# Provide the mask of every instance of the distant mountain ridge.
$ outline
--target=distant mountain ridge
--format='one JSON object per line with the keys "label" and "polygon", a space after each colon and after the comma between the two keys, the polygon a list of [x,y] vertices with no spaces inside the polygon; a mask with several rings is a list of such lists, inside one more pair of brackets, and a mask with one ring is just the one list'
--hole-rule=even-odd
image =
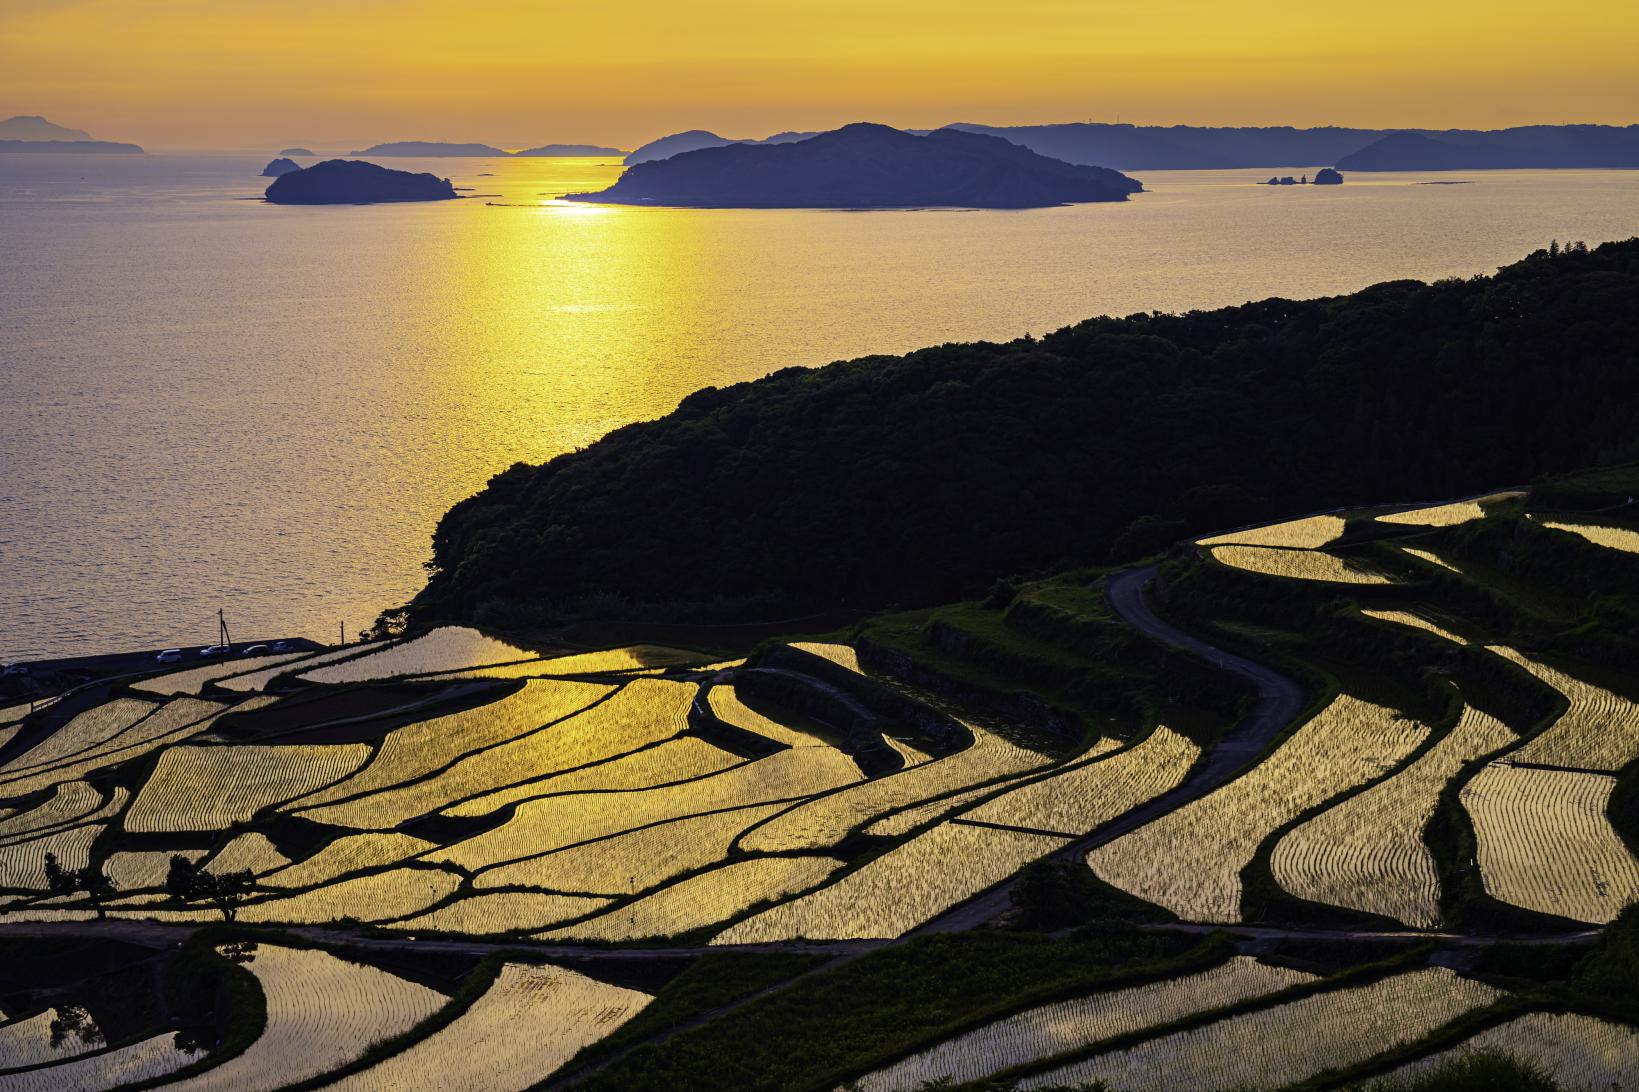
{"label": "distant mountain ridge", "polygon": [[550,144],[521,150],[514,153],[490,145],[478,143],[456,143],[433,141],[398,141],[377,144],[365,149],[352,152],[353,156],[406,157],[474,157],[497,158],[515,157],[590,156],[623,155],[620,149],[597,145],[563,144]]}
{"label": "distant mountain ridge", "polygon": [[906,207],[1031,208],[1081,202],[1119,201],[1143,189],[1139,182],[1106,168],[1064,163],[995,137],[946,129],[921,136],[877,124],[858,123],[808,138],[782,143],[734,144],[702,148],[631,166],[609,189],[600,192],[566,195],[566,199],[609,203],[718,208],[902,208]]}
{"label": "distant mountain ridge", "polygon": [[1639,126],[1566,125],[1518,127],[1493,131],[1343,128],[1144,126],[1098,123],[1020,126],[991,126],[957,123],[952,128],[995,135],[1067,162],[1102,165],[1122,170],[1203,169],[1327,166],[1356,171],[1393,170],[1544,167],[1564,168],[1639,167]]}
{"label": "distant mountain ridge", "polygon": [[1587,125],[1531,126],[1492,131],[1454,130],[1440,132],[1408,131],[1390,133],[1335,163],[1339,169],[1362,171],[1403,171],[1469,169],[1539,169],[1543,168],[1628,169],[1639,168],[1639,125],[1623,127]]}
{"label": "distant mountain ridge", "polygon": [[667,158],[685,152],[727,146],[733,144],[781,144],[805,140],[818,134],[814,132],[785,131],[762,139],[730,139],[706,130],[690,130],[658,138],[640,146],[626,156],[624,162],[628,166]]}

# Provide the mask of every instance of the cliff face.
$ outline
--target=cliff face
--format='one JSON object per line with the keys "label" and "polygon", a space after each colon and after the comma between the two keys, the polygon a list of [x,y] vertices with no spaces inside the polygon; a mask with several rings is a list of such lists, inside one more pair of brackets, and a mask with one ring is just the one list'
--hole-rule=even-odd
{"label": "cliff face", "polygon": [[353,204],[387,202],[445,200],[457,197],[452,184],[429,173],[414,173],[390,169],[366,162],[343,160],[329,160],[310,167],[281,175],[266,190],[266,199],[271,202],[285,204]]}
{"label": "cliff face", "polygon": [[858,124],[803,140],[779,144],[738,144],[689,152],[632,167],[612,188],[598,193],[571,195],[570,199],[610,203],[700,207],[813,208],[960,207],[977,208],[1029,208],[1079,202],[1118,201],[1143,188],[1139,182],[1106,168],[1074,165],[1044,157],[1003,139],[944,129],[921,137],[880,125]]}

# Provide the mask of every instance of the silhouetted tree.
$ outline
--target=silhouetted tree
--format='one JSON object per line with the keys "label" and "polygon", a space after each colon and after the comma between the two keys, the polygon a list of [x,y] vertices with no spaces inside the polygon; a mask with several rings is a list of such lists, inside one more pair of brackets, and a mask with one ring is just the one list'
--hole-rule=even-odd
{"label": "silhouetted tree", "polygon": [[49,1025],[50,1043],[53,1049],[61,1048],[71,1035],[88,1047],[102,1046],[104,1039],[102,1032],[86,1009],[76,1005],[65,1005],[58,1008]]}
{"label": "silhouetted tree", "polygon": [[167,892],[175,899],[182,902],[204,901],[210,903],[223,914],[226,921],[235,921],[238,905],[254,888],[254,873],[248,869],[214,875],[182,855],[174,855],[171,859],[166,881]]}
{"label": "silhouetted tree", "polygon": [[48,852],[45,856],[44,868],[48,888],[54,895],[67,896],[79,892],[86,894],[100,921],[106,918],[105,902],[117,894],[117,887],[103,872],[100,865],[93,864],[79,870],[64,869],[55,854]]}

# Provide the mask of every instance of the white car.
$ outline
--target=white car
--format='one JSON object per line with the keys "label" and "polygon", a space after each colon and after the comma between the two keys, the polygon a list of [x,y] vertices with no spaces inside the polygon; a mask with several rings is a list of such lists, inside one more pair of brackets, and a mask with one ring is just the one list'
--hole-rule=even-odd
{"label": "white car", "polygon": [[163,663],[172,663],[179,662],[182,658],[182,650],[179,648],[171,648],[162,651],[156,655],[156,662]]}
{"label": "white car", "polygon": [[226,645],[212,645],[201,648],[197,655],[202,658],[209,658],[227,655],[230,651],[230,646]]}
{"label": "white car", "polygon": [[248,647],[242,650],[238,655],[245,656],[251,656],[264,654],[269,651],[269,647],[265,644],[257,644]]}

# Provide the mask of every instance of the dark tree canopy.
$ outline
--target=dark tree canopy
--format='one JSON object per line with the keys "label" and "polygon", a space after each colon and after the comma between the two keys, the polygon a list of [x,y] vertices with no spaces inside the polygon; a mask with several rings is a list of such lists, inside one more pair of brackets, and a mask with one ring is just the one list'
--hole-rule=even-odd
{"label": "dark tree canopy", "polygon": [[979,593],[997,576],[1140,555],[1181,535],[1338,505],[1447,498],[1639,453],[1639,240],[1549,256],[1545,250],[1488,278],[1381,284],[1348,296],[1306,301],[1268,300],[1218,311],[1092,319],[1037,340],[955,345],[777,373],[759,381],[694,393],[666,418],[619,429],[588,448],[537,467],[517,464],[447,513],[436,532],[430,582],[409,608],[411,623],[460,618],[506,624],[617,614],[724,620],[833,608],[923,604]]}

